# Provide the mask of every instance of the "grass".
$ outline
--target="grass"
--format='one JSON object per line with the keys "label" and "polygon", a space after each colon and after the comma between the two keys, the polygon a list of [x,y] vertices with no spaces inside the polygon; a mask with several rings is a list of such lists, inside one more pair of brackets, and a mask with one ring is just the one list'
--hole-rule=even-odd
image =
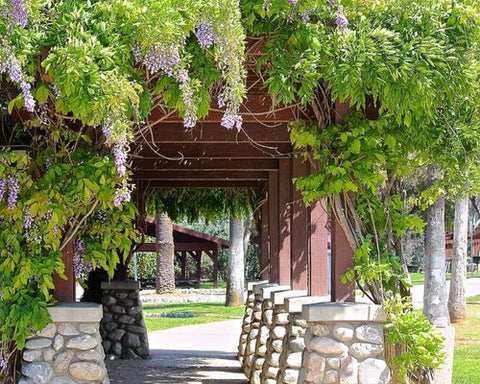
{"label": "grass", "polygon": [[[410,273],[411,280],[413,285],[419,285],[424,284],[424,273],[420,273],[416,272],[418,273]],[[470,271],[467,275],[467,279],[468,278],[480,277],[480,272],[470,273]],[[452,274],[448,273],[446,274],[447,278],[445,279],[450,280],[451,275]]]}
{"label": "grass", "polygon": [[158,318],[146,317],[145,320],[148,332],[162,330],[189,325],[195,325],[234,319],[243,317],[244,311],[244,307],[225,307],[223,303],[174,303],[176,304],[154,305],[146,305],[142,308],[146,313],[173,312],[193,312],[196,316],[187,318]]}
{"label": "grass", "polygon": [[[213,282],[202,282],[200,285],[200,289],[214,289],[214,286]],[[224,281],[219,281],[218,284],[218,288],[221,289],[225,289],[226,287],[226,282]]]}
{"label": "grass", "polygon": [[480,383],[480,295],[478,295],[467,299],[467,318],[465,322],[461,324],[455,324],[455,328],[456,332],[455,337],[454,365],[453,370],[453,384],[467,384]]}

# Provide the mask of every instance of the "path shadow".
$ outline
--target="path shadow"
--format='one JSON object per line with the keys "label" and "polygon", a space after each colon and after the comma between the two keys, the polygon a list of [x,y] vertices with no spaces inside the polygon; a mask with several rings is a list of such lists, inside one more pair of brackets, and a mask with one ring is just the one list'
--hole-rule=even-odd
{"label": "path shadow", "polygon": [[241,371],[239,363],[234,353],[218,351],[178,350],[152,349],[150,358],[146,360],[110,360],[106,362],[111,384],[169,384],[184,383],[195,384],[199,383],[206,384],[247,384],[248,380]]}

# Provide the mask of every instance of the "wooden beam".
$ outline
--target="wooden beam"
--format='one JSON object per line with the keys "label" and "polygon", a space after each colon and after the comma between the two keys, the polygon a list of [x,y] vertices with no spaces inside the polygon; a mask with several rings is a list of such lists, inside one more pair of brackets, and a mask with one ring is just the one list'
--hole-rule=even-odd
{"label": "wooden beam", "polygon": [[147,183],[148,189],[177,188],[258,188],[263,186],[266,180],[154,180]]}
{"label": "wooden beam", "polygon": [[292,193],[291,184],[292,180],[291,165],[291,159],[281,159],[279,165],[278,179],[279,187],[278,193],[279,215],[279,233],[278,266],[278,283],[282,285],[291,285],[291,211]]}
{"label": "wooden beam", "polygon": [[131,153],[131,158],[153,158],[160,159],[164,157],[175,159],[196,159],[205,158],[228,159],[236,159],[240,158],[259,159],[278,158],[291,156],[292,151],[292,147],[290,143],[263,143],[261,147],[249,142],[226,142],[221,145],[209,143],[196,142],[194,143],[178,143],[160,144],[153,148],[145,143],[141,144],[136,144]]}
{"label": "wooden beam", "polygon": [[207,123],[199,124],[192,129],[186,130],[182,124],[160,124],[152,129],[152,134],[147,136],[137,136],[135,141],[138,143],[144,143],[148,142],[157,143],[171,143],[177,145],[180,143],[203,143],[222,144],[226,142],[233,143],[241,142],[248,143],[255,145],[259,143],[290,143],[290,136],[286,123],[265,127],[256,122],[244,124],[241,131],[233,130],[228,130],[216,123]]}
{"label": "wooden beam", "polygon": [[345,284],[340,281],[340,278],[346,271],[354,266],[352,249],[350,247],[344,232],[337,220],[332,216],[331,248],[332,248],[331,273],[332,282],[331,287],[331,302],[355,302],[355,287],[354,282]]}
{"label": "wooden beam", "polygon": [[[175,252],[188,252],[203,251],[212,250],[212,251],[217,249],[217,244],[206,242],[198,242],[194,243],[184,242],[175,242]],[[137,248],[137,252],[156,252],[155,243],[143,243]]]}
{"label": "wooden beam", "polygon": [[132,169],[134,170],[148,171],[152,170],[160,172],[164,172],[172,170],[191,171],[229,171],[233,170],[238,171],[242,170],[255,171],[266,171],[278,169],[278,160],[274,159],[191,159],[179,161],[169,161],[156,158],[154,159],[142,159],[133,161]]}
{"label": "wooden beam", "polygon": [[145,171],[134,171],[132,179],[137,180],[200,180],[198,181],[207,180],[218,180],[216,179],[225,180],[268,180],[268,172],[262,171],[238,171],[234,170],[226,171],[185,171],[181,170],[175,171],[168,171],[149,170]]}
{"label": "wooden beam", "polygon": [[269,243],[270,247],[269,251],[270,259],[270,281],[273,283],[279,283],[279,197],[278,193],[279,187],[278,172],[269,172],[268,196],[269,208]]}
{"label": "wooden beam", "polygon": [[[292,232],[291,239],[292,243],[291,247],[292,253],[292,289],[303,290],[308,290],[307,274],[308,262],[308,251],[309,240],[308,236],[309,220],[308,211],[303,202],[301,194],[292,183],[293,196],[292,213]],[[301,161],[299,157],[293,158],[293,167],[292,172],[293,178],[302,177],[306,176],[308,172],[307,162]]]}

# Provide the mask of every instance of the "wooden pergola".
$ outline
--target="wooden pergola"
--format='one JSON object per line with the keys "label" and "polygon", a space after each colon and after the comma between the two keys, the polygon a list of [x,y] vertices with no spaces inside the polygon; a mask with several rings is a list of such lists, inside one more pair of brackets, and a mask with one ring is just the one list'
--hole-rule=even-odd
{"label": "wooden pergola", "polygon": [[[181,278],[186,279],[186,266],[187,256],[190,255],[196,262],[196,278],[199,285],[201,278],[201,263],[203,253],[207,254],[211,259],[213,263],[213,279],[214,287],[218,288],[218,277],[219,251],[230,248],[230,241],[174,224],[173,227],[173,236],[175,253],[180,261],[181,269]],[[146,228],[146,235],[155,237],[155,220],[152,218],[145,218]],[[156,243],[143,243],[137,249],[138,252],[156,252]]]}
{"label": "wooden pergola", "polygon": [[[294,152],[288,129],[288,123],[299,118],[310,118],[298,105],[286,107],[277,105],[263,88],[263,80],[256,75],[254,68],[257,57],[260,53],[262,40],[251,42],[248,57],[247,97],[242,107],[243,127],[240,131],[224,129],[220,124],[222,112],[213,108],[208,116],[197,124],[195,128],[187,130],[183,127],[182,120],[173,112],[166,111],[161,107],[154,108],[146,123],[137,129],[131,155],[133,177],[136,187],[140,212],[145,213],[145,197],[159,188],[255,188],[265,193],[264,202],[256,213],[260,231],[262,279],[303,290],[307,289],[310,295],[326,295],[328,291],[328,240],[331,235],[331,301],[354,301],[354,284],[341,284],[340,278],[345,271],[353,266],[353,254],[342,229],[333,216],[329,222],[325,201],[319,201],[309,207],[305,206],[293,184],[295,178],[318,172],[316,164],[306,161]],[[348,105],[340,103],[334,103],[331,121],[341,123],[348,110]],[[73,284],[56,279],[57,291],[67,290],[66,297],[72,296],[71,291]],[[65,256],[68,271],[70,257]],[[66,248],[65,253],[72,252]]]}
{"label": "wooden pergola", "polygon": [[[295,178],[318,172],[315,164],[306,162],[293,151],[287,123],[299,118],[308,117],[298,105],[284,107],[276,105],[263,87],[263,82],[250,69],[247,81],[248,94],[242,109],[243,127],[240,131],[224,129],[220,124],[222,113],[214,109],[193,129],[187,130],[183,127],[182,120],[175,114],[168,114],[159,108],[153,111],[145,126],[137,132],[132,158],[133,177],[140,195],[144,196],[159,188],[254,188],[265,192],[265,199],[257,213],[261,238],[261,278],[284,285],[291,285],[293,289],[307,289],[310,295],[328,295],[328,240],[331,234],[332,261],[331,266],[332,285],[330,290],[333,301],[354,301],[354,284],[344,285],[340,282],[340,276],[353,265],[353,256],[343,231],[334,218],[327,224],[328,215],[325,202],[319,201],[309,207],[305,206],[293,184]],[[332,121],[341,123],[348,110],[347,105],[337,103]],[[255,63],[255,49],[250,49],[249,58]]]}

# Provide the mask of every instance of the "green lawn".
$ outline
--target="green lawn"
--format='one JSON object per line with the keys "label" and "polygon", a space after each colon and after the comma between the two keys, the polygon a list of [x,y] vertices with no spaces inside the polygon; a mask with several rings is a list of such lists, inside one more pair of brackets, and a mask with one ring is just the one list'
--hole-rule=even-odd
{"label": "green lawn", "polygon": [[467,384],[480,383],[480,299],[480,295],[468,298],[467,311],[467,320],[462,324],[455,324],[456,333],[455,338],[454,365],[453,374],[453,384]]}
{"label": "green lawn", "polygon": [[[213,282],[202,282],[200,285],[200,289],[214,289],[214,285]],[[219,281],[218,284],[218,288],[225,289],[226,287],[226,282],[224,281]]]}
{"label": "green lawn", "polygon": [[[412,282],[413,285],[419,285],[424,283],[424,273],[411,273],[410,275]],[[480,273],[478,272],[473,273],[473,274],[469,272],[467,275],[467,278],[478,277],[480,277]],[[450,280],[451,273],[447,273],[447,280]]]}
{"label": "green lawn", "polygon": [[244,315],[244,307],[225,307],[223,303],[174,303],[176,304],[154,305],[145,305],[143,308],[146,313],[173,312],[192,312],[196,316],[187,318],[145,318],[146,325],[149,332],[190,325],[194,325],[240,318]]}

